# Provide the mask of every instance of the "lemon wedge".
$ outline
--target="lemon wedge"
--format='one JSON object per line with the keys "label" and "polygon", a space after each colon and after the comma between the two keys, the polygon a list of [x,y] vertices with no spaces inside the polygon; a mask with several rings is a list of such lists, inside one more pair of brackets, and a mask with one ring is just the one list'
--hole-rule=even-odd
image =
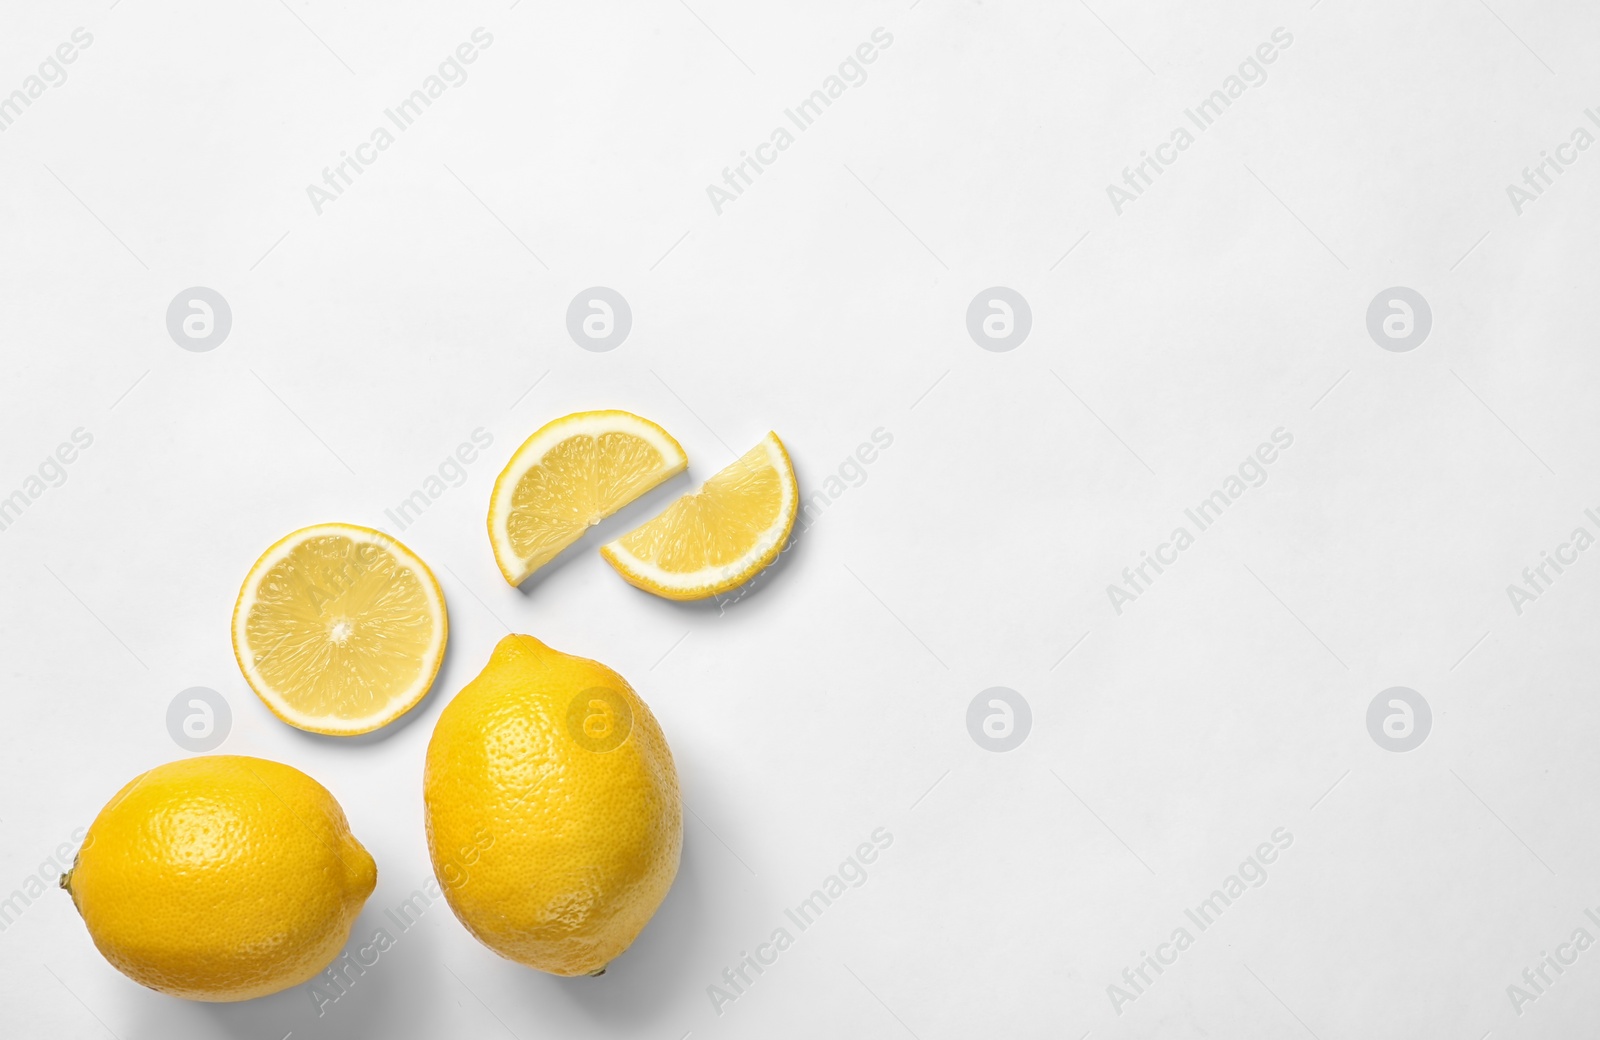
{"label": "lemon wedge", "polygon": [[759,444],[712,477],[698,490],[682,497],[654,519],[602,547],[601,554],[631,584],[662,597],[678,600],[704,599],[730,590],[749,580],[777,557],[793,528],[799,499],[797,484],[787,452],[776,433],[769,433]]}
{"label": "lemon wedge", "polygon": [[433,682],[442,660],[449,630],[444,596],[428,566],[403,544],[378,530],[331,522],[297,530],[268,548],[252,567],[241,588],[232,619],[235,656],[249,685],[275,715],[297,728],[324,734],[353,735],[373,731],[398,718],[420,701]]}
{"label": "lemon wedge", "polygon": [[587,529],[687,467],[687,458],[679,443],[657,424],[621,409],[573,413],[545,424],[519,447],[495,482],[488,515],[488,530],[497,565],[507,582],[516,587],[583,535]]}

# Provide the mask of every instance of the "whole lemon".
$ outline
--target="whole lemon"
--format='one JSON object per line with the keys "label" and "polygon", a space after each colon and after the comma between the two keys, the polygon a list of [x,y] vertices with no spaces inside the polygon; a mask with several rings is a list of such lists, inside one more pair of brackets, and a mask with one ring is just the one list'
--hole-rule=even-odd
{"label": "whole lemon", "polygon": [[324,787],[297,769],[270,760],[240,756],[203,756],[152,768],[123,787],[92,823],[72,869],[62,879],[100,952],[119,970],[142,985],[180,998],[232,1002],[267,995],[309,980],[329,964],[347,941],[353,922],[376,883],[375,861],[351,834],[343,810]]}
{"label": "whole lemon", "polygon": [[668,745],[652,713],[621,676],[597,662],[555,651],[531,636],[513,635],[500,641],[484,670],[444,708],[429,744],[424,777],[427,836],[433,866],[451,908],[473,936],[504,957],[559,976],[596,975],[633,942],[663,900],[678,870],[682,837],[682,816],[677,775]]}

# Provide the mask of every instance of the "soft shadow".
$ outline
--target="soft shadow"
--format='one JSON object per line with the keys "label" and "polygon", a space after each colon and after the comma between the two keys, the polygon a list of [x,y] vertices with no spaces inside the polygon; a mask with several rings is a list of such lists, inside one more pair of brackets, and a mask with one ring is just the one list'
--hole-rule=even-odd
{"label": "soft shadow", "polygon": [[[291,1031],[298,1035],[378,1037],[404,1035],[415,1020],[417,1003],[432,1000],[439,988],[420,931],[404,933],[383,916],[381,909],[369,903],[356,923],[344,951],[370,959],[376,956],[376,962],[363,968],[345,967],[345,990],[341,995],[329,982],[318,983],[324,999],[318,1001],[305,983],[266,997],[239,1003],[189,1003],[197,1020],[196,1035],[237,1037],[241,1040],[274,1040]],[[374,933],[381,928],[394,940],[385,952],[374,944]],[[171,1035],[171,1014],[162,1015],[159,1030],[146,1031],[151,1035]]]}
{"label": "soft shadow", "polygon": [[695,934],[708,918],[708,893],[712,877],[709,850],[693,829],[686,829],[679,872],[664,902],[632,946],[598,977],[564,978],[532,973],[526,986],[516,990],[526,1020],[538,1020],[541,1003],[559,999],[572,1003],[596,1023],[611,1030],[630,1030],[659,1024],[661,1009],[695,984],[690,977],[694,959],[686,953],[695,946]]}
{"label": "soft shadow", "polygon": [[259,1040],[263,1037],[278,1038],[295,1029],[315,1012],[300,986],[276,994],[238,1003],[211,1003],[168,998],[167,1002],[146,1004],[148,1022],[131,1031],[133,1035],[166,1036],[186,1034],[237,1038],[241,1040]]}

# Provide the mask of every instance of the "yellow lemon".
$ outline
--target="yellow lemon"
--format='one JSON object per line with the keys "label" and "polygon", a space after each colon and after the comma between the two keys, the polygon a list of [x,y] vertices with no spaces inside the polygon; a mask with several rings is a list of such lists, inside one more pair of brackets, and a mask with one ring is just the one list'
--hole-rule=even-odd
{"label": "yellow lemon", "polygon": [[252,567],[241,588],[233,616],[233,643],[236,658],[249,685],[276,716],[300,729],[331,735],[352,735],[370,732],[398,718],[420,701],[430,687],[442,662],[449,629],[444,597],[430,569],[409,548],[382,532],[352,524],[324,523],[295,531],[268,548]]}
{"label": "yellow lemon", "polygon": [[375,861],[351,834],[343,810],[325,788],[299,770],[276,762],[244,756],[209,756],[176,761],[150,770],[124,786],[92,823],[73,867],[62,879],[99,950],[113,966],[141,985],[175,996],[204,1001],[237,1001],[267,995],[312,979],[338,955],[376,881]]}
{"label": "yellow lemon", "polygon": [[477,939],[504,957],[559,976],[595,974],[629,947],[659,906],[676,876],[683,836],[677,775],[668,745],[652,713],[621,676],[597,662],[558,652],[530,636],[512,635],[500,641],[484,670],[443,709],[428,747],[424,777],[427,838],[434,869],[454,913]]}
{"label": "yellow lemon", "polygon": [[509,584],[518,585],[600,521],[688,466],[683,448],[657,424],[624,410],[578,412],[549,422],[533,434],[517,450],[495,482],[488,515],[488,531],[498,568]]}
{"label": "yellow lemon", "polygon": [[656,518],[600,548],[602,556],[632,585],[673,600],[695,600],[721,594],[746,582],[776,559],[792,531],[798,508],[798,488],[787,451],[775,433],[770,433],[755,447],[710,478],[699,490],[681,497]]}

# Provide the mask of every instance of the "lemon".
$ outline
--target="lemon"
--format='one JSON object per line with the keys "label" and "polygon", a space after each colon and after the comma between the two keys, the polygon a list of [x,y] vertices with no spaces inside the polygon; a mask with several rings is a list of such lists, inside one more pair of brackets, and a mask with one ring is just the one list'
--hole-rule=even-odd
{"label": "lemon", "polygon": [[709,479],[700,489],[677,500],[654,519],[602,547],[601,554],[631,584],[662,597],[678,600],[700,599],[726,592],[749,580],[777,557],[792,530],[798,506],[798,488],[787,452],[775,433],[771,433],[752,449]]}
{"label": "lemon", "polygon": [[242,756],[209,756],[176,761],[150,770],[124,786],[92,823],[72,869],[62,879],[99,950],[113,966],[141,985],[175,996],[204,1001],[237,1001],[267,995],[310,980],[338,955],[376,881],[375,861],[351,834],[343,811],[327,790],[303,772],[277,762]]}
{"label": "lemon", "polygon": [[420,701],[431,685],[443,659],[449,625],[443,595],[430,569],[411,550],[382,532],[354,525],[329,522],[295,531],[270,547],[255,563],[243,583],[233,614],[233,645],[238,664],[252,689],[278,718],[301,729],[331,735],[351,735],[370,732],[398,718]]}
{"label": "lemon", "polygon": [[677,872],[681,847],[682,817],[677,776],[668,744],[649,709],[621,676],[599,663],[556,651],[530,636],[512,635],[499,642],[485,669],[443,709],[427,750],[424,781],[427,839],[435,873],[454,913],[477,939],[502,956],[549,973],[566,976],[596,974],[633,942],[664,898]]}
{"label": "lemon", "polygon": [[682,447],[658,425],[624,410],[605,410],[574,413],[545,424],[519,447],[495,482],[488,515],[488,531],[498,567],[508,583],[516,587],[600,521],[688,466]]}

